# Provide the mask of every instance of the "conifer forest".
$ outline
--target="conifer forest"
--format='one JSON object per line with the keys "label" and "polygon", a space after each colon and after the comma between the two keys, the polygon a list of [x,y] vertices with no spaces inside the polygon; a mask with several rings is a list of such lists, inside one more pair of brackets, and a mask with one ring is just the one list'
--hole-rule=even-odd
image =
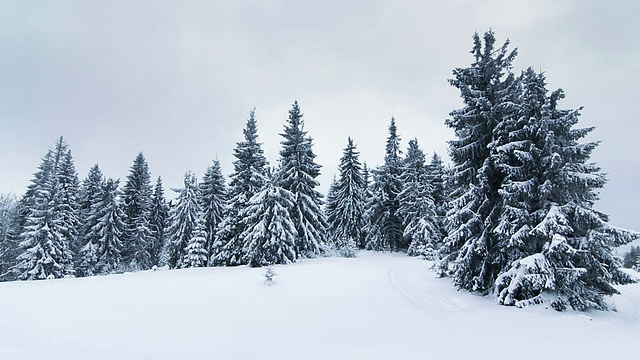
{"label": "conifer forest", "polygon": [[[531,67],[516,74],[512,69],[518,53],[509,41],[498,43],[493,31],[473,34],[469,56],[459,55],[469,65],[453,69],[448,84],[460,94],[460,105],[441,118],[456,136],[448,141],[448,155],[431,152],[416,139],[420,134],[403,133],[403,119],[389,116],[387,142],[378,144],[385,152],[377,165],[362,162],[357,138],[334,139],[343,146],[338,169],[327,169],[317,162],[313,134],[305,128],[304,104],[293,101],[278,138],[280,146],[278,159],[266,159],[261,139],[259,110],[248,109],[242,134],[233,151],[233,173],[223,174],[219,160],[213,160],[203,173],[186,171],[182,188],[168,190],[142,151],[134,155],[126,179],[111,178],[96,163],[86,175],[77,173],[71,146],[63,136],[53,140],[50,148],[42,157],[24,194],[0,194],[0,275],[2,281],[22,281],[117,274],[164,268],[174,269],[208,267],[269,267],[274,282],[271,266],[295,263],[309,258],[334,257],[356,258],[361,251],[388,252],[430,260],[437,277],[449,278],[456,289],[493,297],[501,305],[520,307],[545,303],[556,310],[609,310],[608,296],[619,293],[614,286],[634,282],[611,250],[640,238],[639,233],[610,225],[607,215],[593,207],[607,181],[605,172],[590,157],[599,144],[584,139],[595,128],[580,126],[581,108],[566,108],[564,90],[548,88],[546,74]],[[320,172],[336,173],[325,195],[320,192]],[[640,255],[625,258],[626,266],[640,268]],[[263,138],[275,139],[275,133]]]}

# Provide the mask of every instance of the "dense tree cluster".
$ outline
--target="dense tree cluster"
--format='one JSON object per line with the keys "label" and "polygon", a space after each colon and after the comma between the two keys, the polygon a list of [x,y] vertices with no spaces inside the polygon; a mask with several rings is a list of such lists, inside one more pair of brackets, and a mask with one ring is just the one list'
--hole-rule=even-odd
{"label": "dense tree cluster", "polygon": [[[259,266],[291,263],[306,258],[335,254],[346,257],[356,256],[357,250],[398,251],[435,261],[439,275],[451,277],[458,288],[496,296],[500,304],[521,306],[549,301],[555,309],[607,309],[604,296],[617,293],[612,285],[631,281],[619,268],[619,261],[612,256],[611,248],[638,238],[638,234],[610,226],[606,215],[592,208],[607,179],[589,157],[598,144],[580,142],[593,128],[576,128],[581,110],[559,108],[563,90],[548,92],[544,74],[528,69],[517,75],[511,71],[517,51],[509,51],[509,41],[497,48],[493,32],[473,36],[472,65],[455,69],[450,84],[459,90],[464,106],[452,112],[445,124],[454,130],[456,139],[449,141],[451,168],[435,153],[429,158],[414,137],[404,152],[395,118],[391,117],[382,165],[372,168],[361,162],[356,143],[349,137],[325,200],[318,190],[320,170],[299,104],[295,101],[285,122],[277,166],[271,169],[260,144],[255,109],[251,111],[243,131],[244,139],[234,148],[234,170],[227,185],[218,160],[206,169],[201,181],[191,171],[184,175],[184,187],[176,190],[175,200],[167,202],[161,176],[152,184],[150,169],[142,151],[135,158],[122,188],[118,179],[106,178],[97,163],[80,183],[71,152],[63,137],[45,154],[24,196],[0,195],[0,278],[29,280],[106,274],[150,269],[155,266],[175,268],[242,265]],[[629,266],[638,266],[637,248],[624,261]]]}

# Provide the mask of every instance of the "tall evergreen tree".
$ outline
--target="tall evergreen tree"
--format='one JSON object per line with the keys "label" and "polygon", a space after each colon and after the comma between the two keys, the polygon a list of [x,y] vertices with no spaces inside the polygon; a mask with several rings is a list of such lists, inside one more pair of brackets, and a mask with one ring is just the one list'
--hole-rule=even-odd
{"label": "tall evergreen tree", "polygon": [[84,275],[88,276],[100,274],[103,275],[112,273],[118,270],[121,260],[121,253],[123,246],[122,238],[126,229],[124,221],[125,215],[119,200],[120,193],[119,186],[119,180],[108,179],[103,182],[100,191],[100,200],[91,206],[91,220],[95,219],[95,225],[91,228],[86,236],[87,241],[81,250],[81,265]]}
{"label": "tall evergreen tree", "polygon": [[474,46],[471,52],[475,60],[471,67],[454,69],[454,78],[449,82],[460,90],[465,106],[452,112],[446,124],[455,130],[457,139],[449,142],[451,158],[454,164],[452,177],[453,187],[451,209],[448,214],[448,235],[440,252],[444,258],[440,265],[441,272],[452,274],[456,287],[483,292],[489,292],[494,281],[505,265],[501,256],[500,249],[496,247],[498,241],[493,230],[496,226],[500,215],[499,189],[502,179],[495,157],[490,155],[495,151],[495,136],[494,132],[503,116],[514,78],[510,72],[511,64],[516,55],[516,50],[508,52],[509,40],[502,46],[496,49],[494,32],[489,31],[484,34],[484,43],[476,32],[473,37]]}
{"label": "tall evergreen tree", "polygon": [[168,240],[163,251],[163,262],[167,264],[171,268],[179,268],[183,266],[187,247],[194,234],[201,212],[200,206],[198,202],[198,188],[196,176],[190,172],[187,172],[184,177],[184,188],[177,190],[178,196],[176,205],[170,209],[167,232]]}
{"label": "tall evergreen tree", "polygon": [[169,213],[169,207],[165,199],[163,183],[161,177],[158,177],[154,189],[152,197],[152,202],[150,226],[153,238],[153,244],[151,254],[152,263],[156,265],[160,264],[160,256],[163,248],[167,240],[166,230]]}
{"label": "tall evergreen tree", "polygon": [[338,181],[335,175],[334,176],[327,192],[324,210],[327,220],[328,226],[328,236],[330,236],[333,242],[335,238],[335,234],[331,225],[336,220],[338,203],[337,202],[337,193]]}
{"label": "tall evergreen tree", "polygon": [[291,192],[294,196],[294,205],[291,211],[291,216],[297,230],[296,245],[296,256],[313,257],[323,254],[326,242],[326,222],[325,215],[322,209],[322,196],[315,188],[320,185],[316,179],[320,174],[320,166],[315,161],[316,156],[312,149],[312,140],[304,129],[303,115],[296,100],[292,106],[284,131],[281,135],[284,139],[281,143],[283,147],[280,153],[280,167],[279,172],[280,184],[282,188]]}
{"label": "tall evergreen tree", "polygon": [[442,159],[438,154],[434,152],[430,163],[427,167],[427,178],[432,188],[432,195],[435,207],[439,232],[444,237],[446,237],[446,215],[449,205],[448,173],[443,163]]}
{"label": "tall evergreen tree", "polygon": [[420,255],[430,259],[434,259],[436,250],[441,239],[435,203],[433,197],[433,187],[428,178],[424,152],[419,148],[417,139],[411,139],[409,145],[406,156],[403,162],[401,179],[402,185],[402,190],[398,196],[399,205],[398,216],[402,219],[404,228],[403,239],[404,245],[408,247],[408,254],[412,256]]}
{"label": "tall evergreen tree", "polygon": [[449,234],[443,250],[444,259],[440,269],[453,275],[454,282],[458,287],[487,293],[494,290],[502,304],[521,306],[543,302],[550,298],[552,307],[560,311],[568,307],[578,310],[608,308],[603,296],[617,293],[612,284],[630,281],[619,269],[611,253],[611,247],[637,238],[638,234],[620,230],[607,224],[607,216],[593,209],[597,196],[596,192],[606,181],[599,168],[588,160],[597,143],[579,143],[593,128],[575,129],[580,110],[562,110],[556,105],[564,96],[561,89],[548,96],[544,77],[530,69],[517,79],[507,72],[515,53],[507,53],[507,43],[498,50],[493,48],[495,40],[492,32],[487,32],[483,47],[478,35],[474,35],[476,61],[471,68],[456,70],[452,84],[460,89],[466,107],[453,112],[448,124],[455,128],[458,139],[450,143],[454,169],[455,198],[449,216]]}
{"label": "tall evergreen tree", "polygon": [[211,256],[211,263],[215,265],[237,265],[242,263],[244,240],[241,236],[245,229],[239,215],[248,207],[248,200],[260,190],[266,182],[267,160],[263,154],[262,143],[258,142],[257,125],[254,108],[250,113],[249,118],[243,131],[244,141],[238,142],[233,154],[236,159],[233,163],[234,167],[234,173],[230,175],[231,179],[229,186],[228,198],[223,219],[219,225]]}
{"label": "tall evergreen tree", "polygon": [[364,195],[366,184],[363,176],[361,164],[359,160],[359,154],[351,138],[348,138],[348,143],[346,148],[344,149],[339,168],[340,172],[340,176],[335,188],[335,207],[330,216],[331,221],[329,226],[337,248],[343,257],[354,257],[357,244],[361,242],[363,235],[363,216],[365,205]]}
{"label": "tall evergreen tree", "polygon": [[58,278],[74,275],[73,256],[68,239],[64,238],[67,229],[62,229],[63,222],[57,211],[60,199],[55,193],[61,189],[56,184],[56,157],[51,149],[44,157],[23,201],[26,206],[24,218],[24,224],[21,229],[20,240],[20,246],[23,252],[18,256],[16,270],[20,279],[29,280],[52,278]]}
{"label": "tall evergreen tree", "polygon": [[15,266],[17,257],[20,253],[19,243],[17,238],[18,224],[18,212],[19,206],[18,199],[13,193],[0,193],[0,281],[6,281],[14,280],[14,275],[11,270]]}
{"label": "tall evergreen tree", "polygon": [[593,128],[573,129],[578,122],[579,110],[559,109],[557,103],[565,96],[561,89],[548,96],[544,76],[529,68],[521,75],[511,115],[503,120],[500,127],[505,139],[496,152],[504,178],[500,193],[504,208],[496,231],[501,237],[501,247],[511,266],[494,281],[499,301],[504,304],[521,306],[544,301],[544,293],[552,293],[556,298],[551,305],[560,311],[568,306],[578,311],[593,308],[604,310],[609,307],[603,296],[619,293],[611,284],[629,282],[629,278],[618,269],[618,264],[612,253],[611,248],[638,238],[638,234],[618,229],[607,224],[607,216],[593,209],[597,196],[596,190],[604,186],[606,180],[599,167],[588,161],[598,143],[579,143]]}
{"label": "tall evergreen tree", "polygon": [[241,214],[246,227],[242,237],[246,239],[243,254],[243,262],[253,267],[277,264],[286,264],[296,261],[295,242],[298,232],[290,215],[290,209],[294,207],[294,194],[280,187],[275,179],[266,183],[262,190],[250,199],[247,207]]}
{"label": "tall evergreen tree", "polygon": [[54,167],[54,185],[53,198],[55,205],[55,213],[60,226],[59,229],[62,240],[67,243],[71,251],[75,254],[81,245],[81,241],[79,239],[80,225],[78,197],[79,189],[79,181],[70,149],[62,137],[60,137],[57,142],[55,147],[54,154],[56,161]]}
{"label": "tall evergreen tree", "polygon": [[93,230],[98,224],[100,219],[99,208],[99,204],[104,198],[104,190],[105,182],[104,175],[96,163],[90,170],[87,176],[80,187],[78,203],[79,209],[79,216],[82,221],[82,225],[80,226],[79,241],[80,245],[77,252],[76,261],[77,276],[90,276],[94,274],[95,260],[93,250],[95,250],[98,242],[98,238]]}
{"label": "tall evergreen tree", "polygon": [[203,213],[204,221],[205,241],[205,246],[207,260],[204,265],[208,264],[209,260],[212,256],[212,250],[213,244],[216,240],[216,236],[219,226],[223,219],[227,198],[227,191],[224,177],[223,177],[219,161],[215,160],[212,165],[207,168],[202,182],[200,186],[200,205]]}
{"label": "tall evergreen tree", "polygon": [[400,145],[400,139],[393,116],[389,126],[389,136],[386,143],[386,152],[383,165],[373,171],[373,196],[368,211],[367,239],[366,248],[374,250],[384,250],[397,251],[401,245],[404,228],[401,219],[397,213],[400,206],[398,196],[402,190],[402,183],[400,178],[402,163]]}
{"label": "tall evergreen tree", "polygon": [[150,224],[152,205],[152,187],[148,165],[142,151],[135,158],[123,189],[123,195],[126,230],[124,235],[122,257],[124,267],[133,270],[141,270],[150,269],[152,265],[152,260],[150,251],[154,244],[152,232],[150,228]]}

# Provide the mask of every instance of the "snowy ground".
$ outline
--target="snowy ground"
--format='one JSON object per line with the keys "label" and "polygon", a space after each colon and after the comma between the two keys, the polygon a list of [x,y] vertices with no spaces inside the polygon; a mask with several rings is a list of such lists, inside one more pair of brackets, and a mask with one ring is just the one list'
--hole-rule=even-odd
{"label": "snowy ground", "polygon": [[618,312],[558,313],[541,306],[522,309],[499,306],[491,299],[455,290],[447,279],[436,279],[425,261],[400,255],[361,253],[357,259],[325,258],[274,268],[278,275],[273,286],[264,286],[264,269],[240,268],[213,268],[149,272],[100,277],[0,284],[0,359],[96,360],[101,359],[177,360],[184,359],[452,359],[486,358],[549,359],[608,359],[633,358],[640,338],[640,284],[621,286],[622,295],[614,297]]}

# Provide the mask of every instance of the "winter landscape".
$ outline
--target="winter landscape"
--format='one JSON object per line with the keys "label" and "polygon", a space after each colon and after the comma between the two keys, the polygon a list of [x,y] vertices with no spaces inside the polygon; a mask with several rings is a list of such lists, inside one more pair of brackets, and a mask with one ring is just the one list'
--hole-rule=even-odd
{"label": "winter landscape", "polygon": [[[563,71],[545,71],[537,64],[523,64],[519,56],[544,38],[523,36],[544,23],[564,27],[573,11],[606,11],[591,3],[581,7],[562,3],[538,13],[525,2],[508,5],[496,0],[487,4],[507,14],[531,10],[529,21],[509,22],[499,12],[489,17],[478,7],[469,22],[487,30],[469,30],[464,47],[448,33],[448,41],[432,42],[445,54],[429,66],[438,77],[437,92],[453,91],[453,99],[423,111],[410,110],[416,95],[389,93],[379,98],[392,112],[362,111],[358,104],[337,106],[331,116],[320,99],[335,91],[357,98],[371,89],[344,81],[332,59],[352,52],[334,49],[342,40],[315,32],[335,24],[352,37],[347,46],[375,40],[406,43],[430,38],[412,13],[452,14],[471,3],[420,6],[381,4],[365,8],[322,2],[292,8],[303,14],[298,21],[265,23],[273,33],[231,25],[233,18],[271,15],[285,19],[294,11],[282,2],[190,3],[181,8],[163,1],[148,9],[126,4],[64,5],[45,12],[12,3],[7,9],[25,22],[9,22],[13,32],[1,40],[13,46],[5,66],[16,90],[6,92],[2,121],[0,191],[0,359],[206,359],[210,358],[313,359],[400,359],[501,357],[598,359],[630,357],[640,332],[640,232],[635,214],[637,189],[610,188],[606,183],[634,183],[620,175],[634,168],[632,161],[620,167],[619,160],[636,154],[628,143],[606,141],[631,134],[626,130],[608,138],[608,120],[620,125],[624,121],[598,110],[603,101],[615,103],[623,92],[592,89],[586,109],[571,94],[584,79],[569,81],[567,92],[555,83]],[[282,40],[293,33],[302,37],[287,49],[287,58],[318,39],[313,67],[293,70],[292,75],[312,74],[313,81],[289,80],[298,90],[275,86],[267,97],[250,91],[237,93],[236,81],[256,87],[269,77],[287,71],[261,70],[228,60],[268,38]],[[130,38],[136,45],[125,63],[92,54],[75,43],[126,54]],[[395,27],[363,19],[407,19],[405,30],[380,38],[368,35]],[[618,29],[635,30],[618,5],[606,10],[619,16]],[[518,45],[486,23],[490,20],[520,36]],[[238,111],[235,107],[254,97],[269,104]],[[112,167],[124,162],[122,153],[133,148],[126,173]],[[378,67],[354,66],[372,76],[388,68],[379,62]],[[593,59],[579,55],[574,60],[541,57],[545,64]],[[127,76],[127,66],[139,66],[148,77]],[[285,109],[270,102],[283,99],[277,92],[293,96]],[[202,25],[202,13],[221,20],[219,25]],[[79,35],[68,24],[81,25],[96,36]],[[195,27],[215,47],[193,40]],[[180,54],[178,63],[164,62],[156,54],[172,55]],[[385,59],[403,67],[410,65],[409,57]],[[148,12],[157,16],[143,22],[131,14]],[[53,49],[71,45],[80,57]],[[173,88],[187,84],[190,90],[184,98]],[[170,72],[181,69],[176,77],[154,67],[161,63]],[[71,75],[68,82],[56,81],[59,71]],[[25,124],[35,128],[33,137],[23,135]],[[62,120],[77,111],[87,119]],[[622,67],[611,71],[614,78],[626,76]],[[411,73],[401,84],[413,84],[418,76]],[[604,65],[587,60],[593,72]],[[57,28],[56,16],[70,20]],[[348,13],[363,17],[345,23]],[[179,32],[156,33],[166,26]],[[458,53],[449,58],[449,43]],[[445,75],[435,70],[446,63]],[[610,193],[615,202],[602,201]]]}

